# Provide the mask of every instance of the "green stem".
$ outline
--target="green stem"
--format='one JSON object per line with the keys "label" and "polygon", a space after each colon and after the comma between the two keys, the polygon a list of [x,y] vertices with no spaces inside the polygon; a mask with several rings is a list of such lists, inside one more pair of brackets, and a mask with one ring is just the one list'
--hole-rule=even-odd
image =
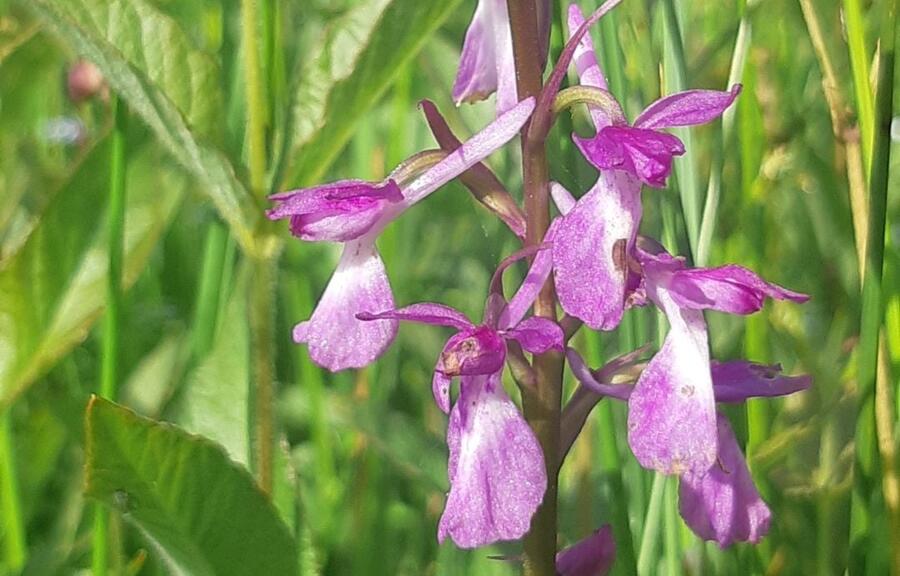
{"label": "green stem", "polygon": [[642,576],[655,574],[658,561],[658,557],[656,553],[660,532],[666,483],[666,476],[660,473],[656,473],[652,484],[650,500],[645,519],[638,559],[638,574]]}
{"label": "green stem", "polygon": [[260,63],[260,50],[259,41],[260,31],[258,11],[258,0],[242,0],[241,5],[242,50],[245,80],[246,108],[248,123],[247,130],[250,183],[253,193],[260,197],[265,193],[266,160],[265,133],[266,108],[263,93],[262,73]]}
{"label": "green stem", "polygon": [[[555,576],[555,563],[557,531],[558,456],[559,446],[563,356],[560,352],[552,351],[533,358],[537,384],[536,389],[523,391],[523,412],[542,447],[547,475],[547,489],[542,503],[532,519],[531,527],[524,540],[525,574],[529,576]],[[532,0],[507,0],[512,36],[519,98],[537,97],[542,89],[541,44],[538,34],[536,3]],[[541,242],[549,225],[549,171],[544,140],[533,140],[527,137],[529,125],[522,130],[523,178],[527,227],[526,246],[532,246]],[[555,318],[556,302],[552,283],[547,282],[534,304],[534,315]]]}
{"label": "green stem", "polygon": [[275,341],[274,335],[275,307],[275,282],[277,271],[277,258],[259,257],[253,261],[254,277],[250,298],[251,356],[252,360],[253,390],[252,398],[254,415],[252,436],[254,440],[254,466],[260,489],[267,494],[271,494],[273,486],[275,438],[274,427],[275,368],[274,363]]}
{"label": "green stem", "polygon": [[843,0],[843,11],[847,34],[847,39],[857,107],[857,116],[861,132],[862,150],[865,166],[869,167],[872,156],[872,139],[874,128],[873,96],[869,78],[869,58],[865,40],[865,28],[860,4],[860,0]]}
{"label": "green stem", "polygon": [[[115,123],[111,137],[109,196],[107,211],[108,243],[107,299],[104,320],[101,372],[99,392],[102,397],[115,401],[118,387],[119,333],[122,293],[122,276],[124,245],[126,174],[125,134],[126,122],[125,107],[114,98],[111,103]],[[109,512],[99,505],[95,511],[93,535],[93,575],[106,576],[109,570]]]}
{"label": "green stem", "polygon": [[667,478],[665,493],[664,512],[664,544],[666,571],[669,576],[678,576],[682,573],[681,566],[681,549],[679,535],[680,523],[678,513],[677,481],[675,477]]}
{"label": "green stem", "polygon": [[27,552],[25,537],[25,531],[21,515],[18,484],[18,477],[15,462],[14,444],[12,440],[12,427],[10,410],[8,409],[0,415],[0,506],[2,506],[2,524],[5,560],[7,567],[14,573],[18,572],[24,565]]}
{"label": "green stem", "polygon": [[875,103],[874,144],[869,181],[868,216],[868,229],[858,361],[859,365],[859,408],[855,441],[856,455],[854,470],[853,508],[851,528],[851,551],[850,574],[864,574],[867,561],[871,563],[873,555],[882,556],[885,551],[876,547],[871,530],[872,518],[882,511],[873,507],[878,498],[873,497],[881,490],[878,453],[876,440],[875,387],[879,350],[878,341],[883,318],[882,287],[889,166],[890,162],[890,130],[893,90],[894,56],[897,4],[896,0],[885,3],[880,42],[879,72]]}

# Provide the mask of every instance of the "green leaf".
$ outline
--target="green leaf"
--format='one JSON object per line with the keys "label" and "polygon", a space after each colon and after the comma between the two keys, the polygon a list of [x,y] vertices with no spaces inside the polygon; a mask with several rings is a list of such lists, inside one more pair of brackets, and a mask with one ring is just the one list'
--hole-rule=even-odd
{"label": "green leaf", "polygon": [[245,249],[253,248],[252,230],[261,216],[247,190],[236,177],[232,165],[221,151],[206,142],[221,126],[222,104],[218,70],[208,57],[191,48],[185,35],[172,20],[142,0],[35,0],[32,5],[67,43],[98,66],[111,86],[150,127],[172,156],[200,181],[202,191],[208,195]]}
{"label": "green leaf", "polygon": [[273,576],[297,574],[297,554],[293,540],[271,503],[258,489],[247,471],[230,460],[221,447],[204,438],[191,435],[176,427],[147,419],[104,399],[93,397],[88,406],[86,417],[86,494],[120,510],[125,520],[135,525],[152,544],[159,555],[175,574],[205,575],[226,574],[237,576],[265,574]]}
{"label": "green leaf", "polygon": [[[108,147],[108,142],[92,151],[67,184],[57,192],[36,226],[22,246],[0,265],[0,408],[9,402],[49,369],[56,361],[87,336],[88,330],[101,313],[105,302],[106,251],[105,227],[97,224],[98,208],[106,204]],[[180,170],[165,167],[155,146],[133,154],[128,168],[127,188],[124,284],[130,287],[142,271],[156,243],[172,218],[185,189],[185,178]]]}
{"label": "green leaf", "polygon": [[249,268],[245,266],[240,270],[236,284],[220,322],[211,350],[190,375],[182,399],[179,421],[189,431],[208,437],[223,445],[232,459],[247,466],[249,455],[249,427],[248,398],[250,386],[249,329],[246,309]]}
{"label": "green leaf", "polygon": [[[384,93],[405,65],[410,62],[447,17],[461,4],[461,0],[447,0],[439,2],[424,2],[420,0],[366,0],[341,17],[325,34],[316,52],[298,72],[299,82],[294,91],[285,150],[288,158],[297,159],[297,163],[289,172],[292,182],[308,183],[320,179],[351,136],[355,127]],[[280,185],[280,175],[276,173],[275,184]]]}

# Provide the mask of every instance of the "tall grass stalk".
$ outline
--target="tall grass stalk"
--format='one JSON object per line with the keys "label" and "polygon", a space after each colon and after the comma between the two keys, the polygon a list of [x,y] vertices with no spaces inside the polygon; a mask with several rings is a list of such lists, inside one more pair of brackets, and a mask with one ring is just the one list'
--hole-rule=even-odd
{"label": "tall grass stalk", "polygon": [[27,555],[24,521],[21,514],[20,496],[18,482],[18,475],[15,458],[12,426],[10,409],[8,407],[0,416],[0,513],[2,513],[2,528],[4,560],[7,568],[13,573],[18,572],[24,565]]}
{"label": "tall grass stalk", "polygon": [[884,555],[885,551],[877,546],[871,530],[874,516],[880,513],[877,495],[881,490],[879,463],[876,439],[875,390],[879,350],[879,339],[883,320],[882,281],[884,258],[886,215],[891,138],[890,128],[893,97],[895,36],[899,33],[896,28],[897,1],[884,3],[881,21],[880,48],[875,102],[873,151],[869,183],[868,208],[868,230],[858,353],[859,401],[855,440],[856,456],[854,468],[854,479],[850,574],[866,574],[866,564]]}
{"label": "tall grass stalk", "polygon": [[[107,239],[108,261],[106,292],[106,306],[103,328],[101,374],[99,393],[102,397],[112,400],[116,399],[118,388],[120,343],[120,314],[122,302],[122,274],[124,249],[126,174],[126,113],[124,105],[113,97],[111,107],[114,124],[111,136],[109,193],[107,211],[107,221],[108,235]],[[105,576],[109,573],[110,548],[109,511],[100,505],[96,505],[93,532],[92,568],[94,576]]]}

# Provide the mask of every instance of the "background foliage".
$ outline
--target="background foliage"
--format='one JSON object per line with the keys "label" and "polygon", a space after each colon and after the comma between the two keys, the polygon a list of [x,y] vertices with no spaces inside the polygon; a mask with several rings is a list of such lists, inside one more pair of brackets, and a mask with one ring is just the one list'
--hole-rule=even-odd
{"label": "background foliage", "polygon": [[[0,574],[69,574],[89,571],[92,527],[86,495],[115,509],[111,541],[114,574],[166,574],[165,556],[191,574],[279,573],[370,574],[509,574],[515,565],[488,557],[515,553],[513,546],[466,552],[435,542],[446,485],[445,417],[433,406],[428,383],[444,335],[438,330],[407,325],[383,360],[363,371],[332,375],[319,370],[289,338],[293,323],[307,316],[337,261],[336,247],[285,241],[277,278],[276,350],[278,446],[272,507],[257,493],[245,468],[253,459],[251,328],[247,310],[256,280],[252,261],[280,250],[261,229],[264,202],[251,196],[239,3],[235,0],[0,0],[0,413]],[[676,224],[666,243],[688,254],[690,229],[682,220],[682,204],[700,204],[709,189],[721,195],[707,263],[743,262],[771,280],[813,296],[804,307],[775,304],[747,320],[710,314],[713,353],[722,360],[744,356],[814,375],[813,389],[799,396],[729,412],[775,520],[762,546],[721,551],[692,537],[675,512],[674,481],[667,481],[661,507],[650,503],[653,475],[638,468],[625,443],[623,407],[600,404],[562,471],[561,516],[565,544],[608,521],[616,526],[620,555],[638,557],[647,574],[833,574],[847,566],[857,386],[860,284],[853,206],[860,196],[854,154],[869,163],[872,114],[868,82],[884,1],[626,1],[594,30],[614,91],[632,113],[677,86],[725,88],[730,75],[745,86],[735,111],[723,124],[693,130],[670,190],[647,190],[645,229],[657,235],[667,217]],[[492,104],[455,108],[448,96],[473,1],[361,0],[282,2],[261,2],[258,25],[267,165],[265,189],[275,191],[330,178],[381,178],[404,158],[433,144],[415,103],[433,98],[460,134],[470,134],[491,119]],[[399,303],[438,300],[478,317],[493,267],[517,245],[511,234],[453,183],[392,225],[379,241]],[[128,111],[124,283],[120,328],[120,402],[146,417],[174,423],[188,432],[154,423],[97,399],[84,411],[99,382],[108,239],[105,216],[114,117],[102,97],[76,106],[65,95],[65,72],[80,54],[96,62]],[[900,357],[900,159],[893,144],[884,289],[886,339],[881,454],[890,457],[896,447]],[[591,185],[595,175],[573,150],[567,132],[586,127],[581,112],[560,121],[551,151],[552,177],[578,193]],[[621,335],[578,335],[593,363],[659,337],[656,317],[638,310],[627,317]],[[898,545],[897,503],[872,492],[881,513],[872,518],[872,574],[886,573],[890,551]],[[490,160],[512,191],[520,188],[515,145]],[[882,466],[883,479],[897,481],[896,463]],[[553,47],[558,51],[561,35],[555,22]]]}

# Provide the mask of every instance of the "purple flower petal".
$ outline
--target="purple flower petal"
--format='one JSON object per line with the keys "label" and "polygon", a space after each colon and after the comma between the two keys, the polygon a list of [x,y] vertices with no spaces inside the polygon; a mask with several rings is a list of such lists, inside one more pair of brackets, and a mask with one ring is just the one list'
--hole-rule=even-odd
{"label": "purple flower petal", "polygon": [[444,512],[439,523],[438,537],[441,542],[449,536],[460,548],[474,548],[498,541],[519,539],[528,531],[531,519],[546,491],[546,474],[541,449],[532,431],[503,389],[499,371],[493,374],[462,378],[460,396],[451,413],[447,436],[450,453],[448,472],[451,486]]}
{"label": "purple flower petal", "polygon": [[[608,85],[598,61],[590,35],[586,33],[581,39],[575,49],[573,60],[579,77],[579,81],[581,85],[599,88],[608,91]],[[568,28],[571,35],[578,30],[585,21],[579,5],[573,3],[568,8]],[[607,112],[595,107],[590,107],[589,111],[595,127],[597,131],[613,123],[613,119]],[[618,116],[625,117],[620,109]]]}
{"label": "purple flower petal", "polygon": [[659,129],[671,127],[704,124],[720,116],[734,101],[741,91],[741,84],[735,84],[728,92],[709,90],[691,90],[674,94],[660,99],[646,108],[634,122],[634,126],[638,128]]}
{"label": "purple flower petal", "polygon": [[553,181],[550,184],[550,191],[552,199],[558,210],[563,216],[567,215],[574,207],[576,203],[576,200],[572,194],[563,186],[557,182]]}
{"label": "purple flower petal", "polygon": [[503,334],[505,338],[511,338],[519,342],[526,351],[536,354],[541,354],[551,349],[562,350],[564,346],[564,334],[562,328],[555,322],[548,318],[532,316],[519,323],[513,328],[506,330]]}
{"label": "purple flower petal", "polygon": [[457,310],[442,304],[426,302],[409,305],[403,308],[374,313],[364,312],[357,315],[360,320],[368,321],[384,319],[388,319],[409,321],[432,325],[446,326],[462,330],[474,328],[474,324],[463,314]]}
{"label": "purple flower petal", "polygon": [[618,326],[624,311],[627,265],[627,255],[633,246],[641,217],[640,184],[628,174],[613,171],[602,173],[594,188],[577,201],[575,206],[562,220],[553,242],[554,273],[557,293],[562,307],[567,313],[580,319],[593,329],[611,330]]}
{"label": "purple flower petal", "polygon": [[748,269],[737,265],[726,265],[721,267],[709,268],[686,269],[675,271],[668,285],[678,306],[696,309],[711,309],[734,314],[750,314],[762,308],[766,297],[782,300],[790,300],[801,303],[807,301],[809,296],[795,292],[765,281]]}
{"label": "purple flower petal", "polygon": [[458,105],[463,102],[482,100],[495,91],[497,87],[496,47],[494,39],[493,19],[496,11],[496,0],[479,0],[475,13],[466,33],[457,73],[452,92],[454,102]]}
{"label": "purple flower petal", "polygon": [[504,341],[498,332],[488,326],[477,326],[459,332],[451,337],[446,343],[441,355],[440,368],[447,376],[489,374],[501,370],[505,361],[506,349]]}
{"label": "purple flower petal", "polygon": [[432,386],[433,395],[436,403],[445,414],[450,412],[450,388],[452,381],[452,377],[448,376],[444,373],[441,359],[439,358],[433,375]]}
{"label": "purple flower petal", "polygon": [[670,173],[673,156],[682,155],[685,151],[682,142],[673,135],[653,130],[626,126],[606,126],[593,137],[586,139],[575,136],[574,140],[584,156],[591,164],[601,170],[617,169],[627,171],[649,186],[663,188]]}
{"label": "purple flower petal", "polygon": [[669,321],[670,327],[662,348],[648,364],[637,382],[629,400],[628,425],[628,439],[633,453],[642,466],[669,474],[680,474],[687,471],[704,472],[714,463],[716,455],[716,438],[715,405],[710,370],[706,325],[701,311],[679,308],[664,289],[656,289],[651,296],[663,309]]}
{"label": "purple flower petal", "polygon": [[396,335],[397,320],[362,321],[357,318],[357,314],[369,310],[381,310],[394,308],[394,303],[389,282],[382,262],[375,248],[373,237],[365,237],[345,244],[339,263],[309,320],[295,326],[293,337],[296,343],[307,343],[311,358],[319,365],[332,371],[363,367],[372,362],[385,351]]}
{"label": "purple flower petal", "polygon": [[459,148],[432,167],[403,190],[404,200],[402,204],[403,208],[407,208],[418,202],[454,178],[481,161],[516,136],[533,111],[535,102],[532,96],[521,101],[467,141]]}
{"label": "purple flower petal", "polygon": [[556,557],[556,570],[559,576],[603,576],[607,574],[614,563],[616,549],[612,531],[610,525],[605,525],[597,531],[568,548],[558,553]]}
{"label": "purple flower petal", "polygon": [[759,542],[768,531],[771,517],[770,511],[756,490],[743,456],[726,418],[719,414],[717,424],[719,449],[717,462],[705,473],[688,473],[681,477],[679,505],[680,512],[685,521],[697,535],[706,540],[714,540],[723,548],[740,541]]}
{"label": "purple flower petal", "polygon": [[598,381],[590,369],[588,368],[583,359],[577,351],[571,348],[567,348],[566,353],[567,358],[571,371],[580,384],[595,394],[601,396],[612,397],[626,402],[632,394],[633,386],[622,384],[611,384]]}
{"label": "purple flower petal", "polygon": [[403,197],[397,184],[392,179],[378,184],[357,180],[345,180],[320,186],[277,194],[269,197],[278,204],[266,214],[272,220],[290,218],[292,234],[306,241],[320,241],[343,242],[358,238],[373,228],[389,205],[401,201]]}
{"label": "purple flower petal", "polygon": [[811,377],[807,375],[797,376],[788,376],[782,375],[782,367],[778,364],[766,365],[745,361],[733,361],[721,363],[712,363],[711,372],[716,402],[735,403],[742,402],[752,397],[771,397],[788,395],[800,391],[808,389],[811,384]]}
{"label": "purple flower petal", "polygon": [[544,249],[538,251],[521,285],[501,313],[497,323],[498,328],[507,329],[518,324],[532,306],[549,277],[553,267],[553,256],[548,244],[553,242],[556,236],[558,227],[560,221],[557,219],[552,222],[544,238]]}

